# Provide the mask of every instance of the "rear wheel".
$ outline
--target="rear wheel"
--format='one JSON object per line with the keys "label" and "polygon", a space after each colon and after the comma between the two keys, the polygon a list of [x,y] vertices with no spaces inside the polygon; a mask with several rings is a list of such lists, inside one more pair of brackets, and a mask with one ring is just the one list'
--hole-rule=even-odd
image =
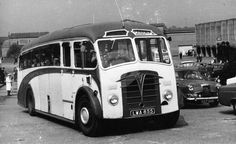
{"label": "rear wheel", "polygon": [[30,89],[27,94],[27,99],[28,113],[32,116],[34,116],[36,114],[35,111],[35,102],[34,98],[33,93]]}
{"label": "rear wheel", "polygon": [[233,110],[233,111],[236,116],[236,102],[232,102]]}
{"label": "rear wheel", "polygon": [[101,120],[96,116],[92,107],[89,99],[84,95],[85,96],[82,96],[78,102],[77,116],[77,123],[80,129],[83,133],[84,134],[88,136],[96,136],[100,134],[101,130]]}

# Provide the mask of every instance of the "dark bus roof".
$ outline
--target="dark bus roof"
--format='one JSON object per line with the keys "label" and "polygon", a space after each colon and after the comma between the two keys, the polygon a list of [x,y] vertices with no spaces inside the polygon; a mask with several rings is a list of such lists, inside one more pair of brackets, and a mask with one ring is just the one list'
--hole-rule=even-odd
{"label": "dark bus roof", "polygon": [[103,37],[105,35],[105,31],[116,30],[123,29],[127,29],[125,30],[129,31],[128,36],[130,37],[134,37],[134,34],[130,32],[133,29],[147,29],[152,30],[155,34],[159,35],[163,35],[163,34],[157,27],[140,22],[128,20],[125,20],[124,23],[124,28],[121,21],[119,22],[108,22],[104,23],[92,24],[81,25],[56,31],[40,37],[22,48],[21,51],[24,51],[35,46],[49,42],[59,40],[72,38],[83,37],[89,38],[92,42],[94,42],[98,39]]}

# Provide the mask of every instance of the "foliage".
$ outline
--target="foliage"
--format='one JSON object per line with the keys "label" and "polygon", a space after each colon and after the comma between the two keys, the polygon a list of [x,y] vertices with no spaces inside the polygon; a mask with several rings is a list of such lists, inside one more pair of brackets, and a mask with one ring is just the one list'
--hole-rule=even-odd
{"label": "foliage", "polygon": [[20,52],[22,46],[16,44],[12,44],[7,52],[7,57],[10,58],[14,58],[19,57],[17,56],[21,53]]}

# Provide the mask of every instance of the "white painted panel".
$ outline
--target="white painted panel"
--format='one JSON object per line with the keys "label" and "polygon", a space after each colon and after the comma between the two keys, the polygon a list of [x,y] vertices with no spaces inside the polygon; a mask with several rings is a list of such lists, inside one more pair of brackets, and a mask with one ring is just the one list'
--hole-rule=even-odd
{"label": "white painted panel", "polygon": [[187,55],[185,54],[189,51],[187,50],[192,50],[193,48],[193,46],[191,45],[187,45],[185,46],[180,46],[178,47],[179,51],[180,54],[180,51],[183,55]]}
{"label": "white painted panel", "polygon": [[[72,78],[72,74],[70,73],[63,73],[61,76],[62,80],[61,78],[61,86],[63,102],[63,115],[64,117],[72,120],[73,118],[73,109],[71,109],[71,105],[74,103],[69,103],[74,101],[74,96],[75,94],[73,95]],[[75,85],[78,83],[73,83]]]}
{"label": "white painted panel", "polygon": [[30,86],[31,85],[34,96],[35,102],[35,107],[36,109],[40,109],[40,105],[41,105],[40,101],[39,88],[39,81],[38,77],[33,78],[30,82]]}
{"label": "white painted panel", "polygon": [[40,75],[39,78],[39,88],[40,102],[41,100],[40,106],[40,110],[46,112],[48,112],[48,104],[47,97],[49,90],[49,75],[47,74],[42,74],[44,75]]}
{"label": "white painted panel", "polygon": [[53,74],[49,74],[49,91],[50,101],[51,113],[59,116],[63,116],[63,106],[61,90],[61,74],[59,73],[51,73]]}

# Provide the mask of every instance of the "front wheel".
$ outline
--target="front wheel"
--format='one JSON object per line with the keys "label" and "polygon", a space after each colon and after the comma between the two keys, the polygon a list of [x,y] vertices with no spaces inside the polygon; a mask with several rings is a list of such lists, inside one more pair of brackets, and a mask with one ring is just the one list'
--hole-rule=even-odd
{"label": "front wheel", "polygon": [[178,120],[179,118],[180,112],[179,110],[168,114],[167,114],[160,116],[156,119],[156,124],[158,125],[155,125],[159,127],[157,128],[169,128],[174,127]]}
{"label": "front wheel", "polygon": [[232,103],[233,107],[233,111],[236,116],[236,102],[234,102]]}
{"label": "front wheel", "polygon": [[30,89],[27,94],[27,99],[28,113],[32,116],[36,115],[35,110],[35,102],[34,98],[33,93]]}
{"label": "front wheel", "polygon": [[174,127],[178,120],[179,118],[180,112],[178,109],[178,111],[171,113],[165,116],[163,120],[164,120],[164,126],[165,128],[169,128]]}
{"label": "front wheel", "polygon": [[77,116],[77,123],[79,127],[83,133],[84,134],[88,136],[96,136],[100,134],[101,130],[101,121],[95,114],[92,106],[91,105],[90,101],[85,95],[81,97],[78,102]]}

